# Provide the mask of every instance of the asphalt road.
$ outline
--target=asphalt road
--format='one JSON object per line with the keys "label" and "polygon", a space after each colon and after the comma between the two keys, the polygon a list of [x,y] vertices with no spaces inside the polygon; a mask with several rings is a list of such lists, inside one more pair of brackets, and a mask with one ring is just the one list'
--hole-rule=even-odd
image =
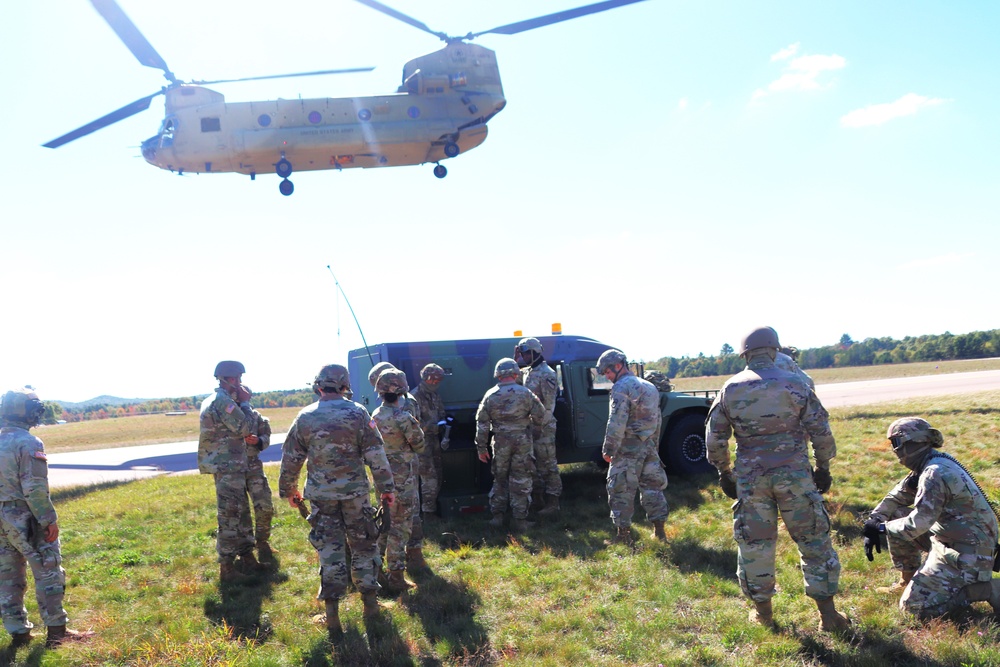
{"label": "asphalt road", "polygon": [[[197,442],[191,441],[48,455],[50,488],[55,488],[128,481],[166,474],[195,473],[197,468]],[[817,385],[817,393],[827,408],[868,404],[926,396],[971,393],[1000,389],[1000,370],[960,373]],[[261,454],[264,462],[279,462],[285,433],[272,435],[271,446]]]}

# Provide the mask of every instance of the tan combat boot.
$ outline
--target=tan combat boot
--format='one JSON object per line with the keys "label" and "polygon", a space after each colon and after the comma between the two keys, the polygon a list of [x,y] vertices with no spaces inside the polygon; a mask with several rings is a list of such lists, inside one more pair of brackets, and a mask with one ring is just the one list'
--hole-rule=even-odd
{"label": "tan combat boot", "polygon": [[246,577],[239,570],[234,560],[224,560],[220,562],[220,580],[222,583],[233,584],[241,583],[246,581]]}
{"label": "tan combat boot", "polygon": [[267,540],[258,540],[255,545],[258,553],[258,559],[260,564],[265,566],[274,564],[274,552],[271,548]]}
{"label": "tan combat boot", "polygon": [[428,570],[429,567],[423,555],[421,547],[406,548],[406,567],[410,570]]}
{"label": "tan combat boot", "polygon": [[29,644],[33,637],[30,632],[30,630],[25,630],[27,631],[12,634],[10,647],[13,651]]}
{"label": "tan combat boot", "polygon": [[915,571],[900,571],[900,579],[889,586],[880,587],[876,587],[876,592],[883,594],[901,595],[915,574]]}
{"label": "tan combat boot", "polygon": [[391,570],[388,575],[387,590],[394,595],[400,594],[413,587],[413,584],[406,580],[403,570]]}
{"label": "tan combat boot", "polygon": [[604,543],[610,546],[618,544],[622,544],[630,547],[634,546],[630,527],[623,527],[619,526],[616,531],[616,535]]}
{"label": "tan combat boot", "polygon": [[560,509],[559,502],[559,496],[550,494],[546,494],[545,499],[545,506],[538,512],[539,516],[547,517],[557,515]]}
{"label": "tan combat boot", "polygon": [[59,626],[47,626],[47,635],[45,644],[46,648],[54,648],[59,646],[64,643],[72,641],[84,641],[92,637],[95,633],[91,631],[82,631],[68,630],[64,624]]}
{"label": "tan combat boot", "polygon": [[526,519],[522,519],[512,518],[510,525],[511,533],[517,534],[526,532],[529,528],[533,527],[535,523]]}
{"label": "tan combat boot", "polygon": [[823,600],[815,599],[820,615],[820,623],[819,630],[827,632],[836,632],[846,630],[850,625],[849,619],[844,615],[838,612],[835,607],[834,599],[832,596]]}
{"label": "tan combat boot", "polygon": [[749,612],[749,620],[769,628],[774,628],[775,624],[773,618],[772,604],[771,599],[763,602],[755,602],[755,608]]}
{"label": "tan combat boot", "polygon": [[379,614],[380,608],[377,599],[376,591],[367,591],[362,593],[363,611],[363,619],[371,619],[376,618]]}
{"label": "tan combat boot", "polygon": [[491,528],[502,528],[504,519],[504,515],[495,513],[492,517],[488,524]]}
{"label": "tan combat boot", "polygon": [[339,599],[325,599],[326,616],[325,621],[328,633],[328,637],[331,642],[338,640],[343,634],[343,630],[339,616]]}
{"label": "tan combat boot", "polygon": [[240,555],[237,560],[238,568],[243,574],[252,575],[266,569],[266,567],[261,565],[251,551]]}
{"label": "tan combat boot", "polygon": [[663,520],[657,520],[652,522],[654,527],[653,535],[654,539],[656,539],[662,542],[666,542],[667,540],[665,533]]}

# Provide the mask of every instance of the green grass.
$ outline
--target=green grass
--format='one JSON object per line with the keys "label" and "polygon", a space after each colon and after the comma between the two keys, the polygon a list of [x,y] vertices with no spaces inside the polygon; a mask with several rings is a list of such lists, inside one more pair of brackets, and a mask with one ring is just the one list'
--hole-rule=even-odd
{"label": "green grass", "polygon": [[[821,369],[806,369],[807,373],[819,384],[871,380],[878,379],[979,371],[1000,369],[1000,358],[957,360],[934,362],[927,362]],[[710,376],[691,378],[675,378],[671,381],[677,391],[702,390],[719,389],[730,376]]]}
{"label": "green grass", "polygon": [[[839,455],[833,465],[834,487],[827,497],[843,571],[838,606],[854,619],[854,631],[840,637],[818,632],[815,606],[803,595],[797,550],[782,530],[778,551],[778,593],[774,601],[778,630],[772,633],[747,621],[748,606],[735,579],[736,546],[732,539],[730,503],[712,479],[671,479],[667,545],[652,543],[642,510],[637,510],[635,532],[642,540],[637,550],[603,544],[611,532],[601,471],[585,465],[563,467],[565,491],[561,516],[516,539],[487,529],[484,515],[437,521],[428,530],[427,556],[434,573],[411,575],[419,586],[396,600],[386,600],[381,620],[366,625],[361,619],[359,594],[352,592],[341,606],[347,636],[336,648],[326,644],[324,627],[313,620],[323,609],[314,598],[318,586],[317,557],[307,541],[307,525],[282,501],[278,501],[273,540],[281,568],[249,586],[220,586],[214,548],[214,492],[208,476],[179,476],[56,493],[68,581],[66,604],[73,627],[95,629],[94,641],[45,653],[36,642],[7,663],[33,665],[332,665],[795,665],[1000,665],[1000,625],[984,603],[925,626],[897,612],[895,601],[873,591],[895,579],[887,553],[868,563],[863,554],[858,514],[874,506],[904,471],[884,444],[885,426],[902,415],[922,415],[946,435],[946,449],[972,469],[994,500],[999,500],[1000,391],[980,394],[832,410]],[[27,600],[32,620],[39,619],[33,599]],[[0,633],[0,652],[8,640]]]}

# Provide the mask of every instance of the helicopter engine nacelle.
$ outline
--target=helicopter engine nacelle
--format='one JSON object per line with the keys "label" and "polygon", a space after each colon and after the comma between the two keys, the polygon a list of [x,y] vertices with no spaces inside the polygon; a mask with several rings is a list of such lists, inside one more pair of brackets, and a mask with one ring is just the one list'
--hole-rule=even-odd
{"label": "helicopter engine nacelle", "polygon": [[459,92],[480,92],[503,98],[503,92],[495,52],[475,44],[460,42],[454,42],[436,52],[409,61],[403,69],[403,84],[398,91],[413,94],[432,94],[452,91]]}
{"label": "helicopter engine nacelle", "polygon": [[165,112],[169,114],[179,109],[195,106],[202,106],[217,103],[223,103],[225,99],[224,95],[210,89],[191,85],[182,85],[166,90]]}

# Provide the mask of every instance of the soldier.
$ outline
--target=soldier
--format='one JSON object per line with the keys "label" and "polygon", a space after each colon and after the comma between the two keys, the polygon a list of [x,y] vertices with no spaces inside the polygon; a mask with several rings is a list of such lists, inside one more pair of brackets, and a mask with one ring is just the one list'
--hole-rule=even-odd
{"label": "soldier", "polygon": [[535,468],[533,478],[533,504],[544,505],[539,512],[539,516],[550,516],[558,513],[562,485],[556,455],[556,420],[554,416],[555,405],[558,392],[558,381],[555,371],[544,361],[542,344],[535,338],[523,338],[515,348],[515,359],[522,368],[522,384],[533,392],[546,409],[546,416],[543,422],[533,428],[533,451]]}
{"label": "soldier", "polygon": [[[351,550],[351,578],[362,595],[365,619],[378,615],[377,593],[379,589],[377,574],[381,567],[376,541],[378,533],[369,499],[370,486],[364,468],[368,466],[382,499],[392,505],[395,490],[393,477],[376,424],[362,405],[344,398],[350,390],[349,372],[344,366],[332,364],[322,367],[314,380],[313,389],[320,399],[300,411],[289,430],[284,443],[279,480],[279,497],[288,499],[290,505],[296,507],[305,499],[312,501],[309,540],[319,554],[321,583],[318,598],[325,601],[327,630],[332,641],[343,633],[339,617],[339,600],[347,590],[348,576],[345,552],[345,536]],[[307,464],[307,478],[304,493],[298,491],[298,478],[303,464]]]}
{"label": "soldier", "polygon": [[800,375],[809,385],[815,392],[815,381],[798,366],[797,361],[799,350],[794,347],[781,347],[776,355],[775,362],[775,366],[780,369]]}
{"label": "soldier", "polygon": [[913,471],[892,489],[871,513],[864,530],[867,558],[873,561],[872,548],[881,551],[879,540],[886,537],[894,567],[901,572],[900,580],[891,587],[876,589],[884,593],[901,593],[899,608],[922,618],[938,616],[974,601],[988,601],[996,613],[1000,613],[1000,579],[991,578],[998,535],[998,520],[993,507],[974,479],[962,465],[949,455],[935,450],[943,445],[943,435],[922,418],[909,417],[895,420],[887,430],[888,442],[901,464]]}
{"label": "soldier", "polygon": [[419,512],[416,472],[416,459],[425,450],[425,437],[416,419],[400,407],[399,400],[406,393],[407,383],[403,372],[393,369],[387,369],[379,377],[375,388],[383,402],[372,415],[383,441],[386,456],[393,473],[396,499],[391,508],[391,526],[388,534],[381,534],[378,539],[378,553],[385,556],[388,572],[386,587],[390,593],[398,594],[413,586],[404,577],[406,562],[406,548],[411,534],[414,514]]}
{"label": "soldier", "polygon": [[492,518],[489,525],[497,528],[502,527],[509,501],[512,512],[511,530],[520,533],[534,524],[527,521],[532,481],[530,463],[532,448],[531,432],[534,425],[543,423],[546,415],[545,408],[532,392],[517,383],[521,373],[516,361],[510,358],[502,358],[496,365],[494,375],[499,383],[485,393],[476,414],[477,430],[475,441],[480,462],[489,462],[491,457],[488,448],[491,430],[494,435],[492,461],[493,485],[489,495]]}
{"label": "soldier", "polygon": [[272,494],[260,457],[261,452],[269,446],[271,433],[269,420],[253,409],[255,425],[252,433],[244,438],[247,454],[247,490],[253,510],[254,529],[254,538],[260,564],[274,564],[274,554],[269,543],[274,512]]}
{"label": "soldier", "polygon": [[632,545],[631,527],[636,491],[640,492],[640,502],[654,527],[653,538],[666,542],[664,524],[669,514],[669,506],[663,491],[668,486],[668,479],[658,453],[661,425],[660,396],[656,388],[649,382],[635,376],[628,367],[626,356],[620,350],[610,349],[601,354],[597,364],[597,372],[613,383],[610,398],[609,416],[602,451],[604,460],[610,464],[607,474],[607,485],[610,515],[617,534],[611,542]]}
{"label": "soldier", "polygon": [[432,363],[424,366],[420,373],[421,382],[412,394],[419,408],[420,425],[424,434],[425,448],[418,458],[421,511],[429,517],[437,513],[437,501],[442,479],[442,450],[439,438],[439,423],[445,419],[446,415],[443,401],[438,393],[438,386],[445,376],[444,368]]}
{"label": "soldier", "polygon": [[[743,591],[756,605],[749,618],[770,628],[774,626],[771,599],[775,592],[775,552],[779,514],[799,549],[806,595],[814,599],[820,613],[822,631],[845,630],[850,621],[835,609],[834,597],[837,593],[840,565],[830,537],[830,522],[821,494],[829,490],[831,483],[829,466],[836,453],[835,441],[830,429],[827,412],[807,383],[799,376],[774,367],[779,344],[776,332],[768,326],[751,331],[742,341],[740,353],[749,366],[726,382],[710,409],[706,430],[707,459],[718,469],[723,490],[731,498],[739,500],[734,505],[734,537],[739,547],[737,574]],[[730,466],[729,436],[735,435],[737,445],[735,478]],[[816,461],[815,472],[810,465],[806,437],[812,440]]]}
{"label": "soldier", "polygon": [[44,406],[32,389],[27,388],[7,392],[0,401],[0,524],[0,611],[5,629],[12,635],[11,647],[12,651],[29,643],[32,638],[30,631],[33,626],[28,620],[23,598],[27,587],[26,563],[31,566],[39,612],[47,628],[46,647],[52,648],[67,640],[88,638],[94,633],[66,630],[67,615],[63,607],[66,574],[62,567],[57,515],[50,498],[47,473],[47,460],[42,441],[29,433],[29,429],[38,425],[44,413]]}
{"label": "soldier", "polygon": [[217,498],[217,549],[220,566],[220,581],[232,583],[242,581],[244,574],[251,574],[262,569],[253,554],[254,540],[247,491],[248,460],[244,438],[252,434],[257,421],[250,403],[251,393],[241,382],[245,367],[240,361],[220,361],[215,368],[215,377],[220,382],[214,393],[207,396],[202,403],[200,411],[200,432],[198,450],[198,466],[201,474],[213,474]]}

